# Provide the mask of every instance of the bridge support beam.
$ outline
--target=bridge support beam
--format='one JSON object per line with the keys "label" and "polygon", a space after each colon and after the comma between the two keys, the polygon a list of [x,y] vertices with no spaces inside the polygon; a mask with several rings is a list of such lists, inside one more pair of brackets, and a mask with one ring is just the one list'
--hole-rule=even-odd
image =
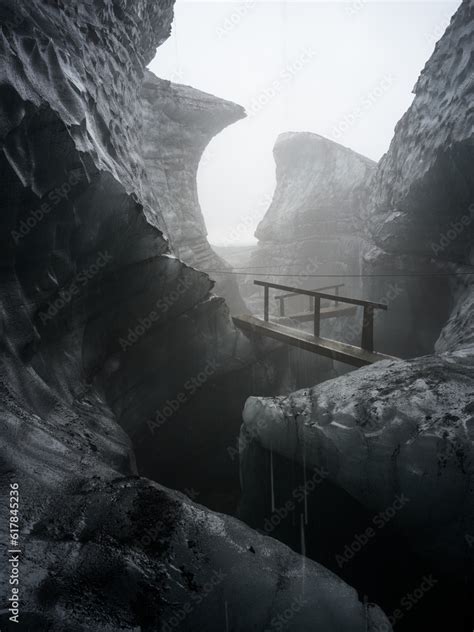
{"label": "bridge support beam", "polygon": [[362,328],[362,333],[361,348],[368,351],[372,352],[374,349],[374,310],[373,306],[369,305],[365,305],[364,308]]}
{"label": "bridge support beam", "polygon": [[321,305],[321,301],[320,297],[314,297],[314,336],[319,338],[320,334],[320,330],[321,312],[320,313]]}

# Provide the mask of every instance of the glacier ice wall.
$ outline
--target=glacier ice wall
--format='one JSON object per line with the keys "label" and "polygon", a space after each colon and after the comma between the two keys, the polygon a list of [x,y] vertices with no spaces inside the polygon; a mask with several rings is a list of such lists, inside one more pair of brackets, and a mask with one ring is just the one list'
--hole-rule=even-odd
{"label": "glacier ice wall", "polygon": [[[285,547],[254,533],[235,520],[212,513],[181,495],[138,476],[135,455],[119,422],[130,434],[171,395],[172,390],[212,360],[217,371],[255,363],[252,346],[232,328],[225,302],[211,294],[212,280],[170,254],[158,209],[150,204],[149,184],[140,151],[141,92],[144,68],[169,33],[173,10],[172,1],[129,0],[39,1],[16,3],[0,0],[0,72],[0,194],[3,201],[0,258],[0,323],[2,352],[0,367],[2,460],[0,468],[1,490],[19,484],[22,557],[21,628],[39,631],[107,631],[167,628],[221,630],[227,621],[235,629],[263,628],[275,614],[297,605],[292,629],[311,630],[315,621],[326,630],[334,623],[340,630],[370,630],[385,619],[380,610],[360,602],[355,592],[319,565],[306,563]],[[0,536],[7,543],[7,503],[0,506]],[[10,591],[5,563],[0,572],[1,595]],[[312,597],[318,593],[320,601],[304,600],[303,581]],[[0,612],[0,625],[8,627],[8,611]]]}
{"label": "glacier ice wall", "polygon": [[[198,198],[197,175],[203,152],[213,137],[227,126],[243,118],[246,114],[242,107],[187,86],[163,80],[147,71],[142,93],[143,105],[143,129],[142,152],[150,183],[150,192],[154,198],[152,205],[159,210],[158,217],[164,220],[163,231],[168,238],[173,251],[181,260],[198,269],[222,271],[230,268],[212,249],[207,240],[207,229]],[[224,297],[232,313],[241,314],[247,311],[244,303],[240,297],[236,281],[231,275],[216,275],[215,293]]]}

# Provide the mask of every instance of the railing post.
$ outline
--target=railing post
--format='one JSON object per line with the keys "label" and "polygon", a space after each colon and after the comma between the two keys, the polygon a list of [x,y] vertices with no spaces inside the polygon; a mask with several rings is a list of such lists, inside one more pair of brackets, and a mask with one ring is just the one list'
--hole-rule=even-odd
{"label": "railing post", "polygon": [[[335,288],[335,294],[338,298],[339,296],[339,288],[337,285]],[[337,299],[336,299],[335,304],[337,307],[339,303]]]}
{"label": "railing post", "polygon": [[280,306],[280,316],[283,317],[285,316],[285,307],[284,300],[286,300],[282,297],[279,298]]}
{"label": "railing post", "polygon": [[319,296],[315,296],[317,297],[314,297],[314,336],[319,338],[320,334],[320,314],[321,300]]}
{"label": "railing post", "polygon": [[372,352],[374,348],[374,309],[372,305],[365,305],[364,308],[363,320],[362,329],[362,338],[361,345],[362,349]]}
{"label": "railing post", "polygon": [[264,319],[267,323],[269,320],[269,289],[268,285],[264,285]]}

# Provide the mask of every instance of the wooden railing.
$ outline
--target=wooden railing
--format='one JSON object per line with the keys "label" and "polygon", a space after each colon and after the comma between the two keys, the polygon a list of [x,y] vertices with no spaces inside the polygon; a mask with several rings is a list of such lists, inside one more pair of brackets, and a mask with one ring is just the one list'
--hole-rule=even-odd
{"label": "wooden railing", "polygon": [[[364,310],[362,326],[361,348],[372,352],[374,349],[374,309],[387,310],[387,305],[369,301],[341,296],[338,291],[336,294],[330,294],[320,291],[327,288],[322,288],[318,290],[309,290],[261,281],[256,280],[253,284],[264,287],[264,321],[269,322],[269,294],[270,288],[289,293],[289,295],[298,294],[312,297],[314,304],[314,336],[319,338],[320,334],[321,310],[321,300],[326,300],[349,304],[357,306],[362,306]],[[339,289],[342,285],[334,286],[328,286],[327,290],[333,288]],[[286,294],[283,298],[287,298]]]}
{"label": "wooden railing", "polygon": [[[296,296],[301,293],[299,293],[296,288],[293,292],[288,293],[279,295],[275,297],[275,300],[279,302],[279,310],[280,316],[284,317],[286,315],[285,306],[285,300]],[[314,289],[313,292],[322,292],[326,290],[334,289],[336,297],[340,295],[339,294],[340,288],[344,287],[345,284],[341,283]],[[311,313],[314,309],[314,296],[309,296],[309,309]],[[338,305],[338,300],[335,300],[335,304]]]}

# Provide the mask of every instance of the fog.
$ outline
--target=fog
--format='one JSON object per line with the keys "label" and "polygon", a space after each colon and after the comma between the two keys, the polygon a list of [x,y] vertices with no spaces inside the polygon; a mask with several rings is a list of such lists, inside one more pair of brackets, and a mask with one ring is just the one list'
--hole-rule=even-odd
{"label": "fog", "polygon": [[361,0],[354,2],[203,2],[177,0],[172,36],[160,48],[150,67],[158,76],[191,86],[243,105],[249,117],[226,129],[211,142],[202,159],[198,180],[200,201],[207,225],[210,242],[217,245],[251,244],[256,241],[253,234],[271,199],[275,183],[272,149],[278,134],[285,131],[309,131],[323,135],[378,161],[388,148],[396,124],[413,100],[412,90],[419,74],[460,1],[388,2]]}

